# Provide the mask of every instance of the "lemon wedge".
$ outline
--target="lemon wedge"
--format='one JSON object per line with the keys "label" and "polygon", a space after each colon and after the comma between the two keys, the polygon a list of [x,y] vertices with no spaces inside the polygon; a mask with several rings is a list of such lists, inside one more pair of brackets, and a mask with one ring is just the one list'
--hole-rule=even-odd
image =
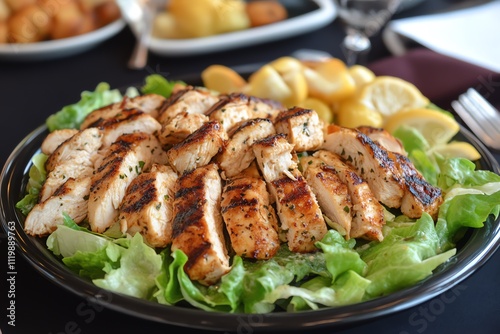
{"label": "lemon wedge", "polygon": [[309,95],[320,99],[329,104],[338,102],[352,96],[356,90],[356,85],[354,80],[350,74],[344,62],[336,58],[330,58],[330,59],[310,64],[304,68],[304,75],[306,79],[309,90]]}
{"label": "lemon wedge", "polygon": [[350,127],[352,128],[364,125],[369,126],[377,127],[381,127],[383,123],[383,119],[381,114],[378,111],[371,109],[357,100],[355,99],[350,99],[343,101],[339,104],[335,114],[335,123],[341,126]]}
{"label": "lemon wedge", "polygon": [[321,120],[327,124],[332,123],[333,121],[333,113],[330,107],[324,102],[316,98],[310,97],[308,97],[297,106],[307,109],[310,109],[315,110]]}
{"label": "lemon wedge", "polygon": [[261,98],[269,98],[283,103],[288,98],[292,95],[292,91],[280,74],[275,68],[268,64],[266,64],[255,72],[251,74],[248,80],[248,86],[244,93]]}
{"label": "lemon wedge", "polygon": [[392,133],[402,125],[406,125],[415,128],[421,132],[428,142],[431,147],[448,143],[459,131],[460,127],[454,118],[442,112],[430,109],[420,108],[396,113],[386,119],[384,126],[386,130]]}
{"label": "lemon wedge", "polygon": [[387,117],[400,111],[425,107],[430,101],[425,97],[416,86],[409,82],[399,78],[390,76],[377,76],[375,79],[363,86],[359,93],[358,99],[364,104],[371,109],[376,110],[382,114],[382,116]]}
{"label": "lemon wedge", "polygon": [[469,143],[460,141],[453,141],[447,144],[439,145],[433,148],[432,151],[440,154],[446,158],[450,158],[459,157],[467,159],[473,161],[480,159],[481,155],[473,145]]}
{"label": "lemon wedge", "polygon": [[368,68],[362,65],[354,65],[348,68],[349,73],[353,79],[356,87],[358,89],[373,81],[376,77],[373,71],[372,71]]}
{"label": "lemon wedge", "polygon": [[247,84],[246,80],[235,71],[228,67],[221,65],[214,64],[216,65],[211,65],[201,72],[201,77],[204,85],[207,89],[215,91],[223,94],[242,91]]}

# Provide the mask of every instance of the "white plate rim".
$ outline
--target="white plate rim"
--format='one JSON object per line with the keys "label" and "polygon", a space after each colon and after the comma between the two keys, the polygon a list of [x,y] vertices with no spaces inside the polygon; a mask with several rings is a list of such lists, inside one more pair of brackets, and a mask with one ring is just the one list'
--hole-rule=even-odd
{"label": "white plate rim", "polygon": [[45,41],[34,43],[18,43],[0,44],[0,59],[15,60],[37,60],[61,57],[82,52],[113,36],[122,30],[126,25],[124,19],[119,19],[105,26],[85,34],[63,39]]}
{"label": "white plate rim", "polygon": [[335,6],[331,0],[310,0],[318,5],[318,9],[286,20],[268,25],[217,35],[200,38],[186,39],[164,39],[152,37],[149,44],[150,51],[159,55],[170,56],[196,55],[199,54],[226,50],[258,44],[309,32],[324,26],[333,21],[337,15],[337,11]]}

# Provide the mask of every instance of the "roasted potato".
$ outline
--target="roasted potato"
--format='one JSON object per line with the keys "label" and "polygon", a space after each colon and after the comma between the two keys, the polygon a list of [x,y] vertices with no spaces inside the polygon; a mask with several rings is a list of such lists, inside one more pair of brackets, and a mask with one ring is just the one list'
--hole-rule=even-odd
{"label": "roasted potato", "polygon": [[9,39],[11,42],[18,43],[31,43],[41,41],[48,37],[52,28],[52,19],[36,4],[32,4],[24,7],[10,16],[7,22]]}
{"label": "roasted potato", "polygon": [[11,12],[10,8],[5,1],[6,0],[0,0],[0,22],[5,21],[6,21],[9,16],[10,16]]}
{"label": "roasted potato", "polygon": [[271,0],[255,0],[246,4],[246,12],[250,21],[251,26],[254,27],[265,25],[277,22],[284,20],[288,17],[287,10],[280,2]]}

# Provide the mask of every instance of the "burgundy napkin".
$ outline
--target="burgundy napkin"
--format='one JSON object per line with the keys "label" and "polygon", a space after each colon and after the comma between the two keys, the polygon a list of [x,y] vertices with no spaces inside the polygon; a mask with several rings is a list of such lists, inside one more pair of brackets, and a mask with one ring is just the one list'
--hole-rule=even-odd
{"label": "burgundy napkin", "polygon": [[425,96],[429,98],[432,102],[444,109],[450,109],[450,102],[470,87],[474,87],[479,92],[493,103],[500,101],[500,73],[495,72],[463,61],[440,54],[425,48],[415,48],[410,50],[402,56],[395,56],[375,61],[367,66],[377,75],[387,75],[399,77],[412,83],[418,87]]}

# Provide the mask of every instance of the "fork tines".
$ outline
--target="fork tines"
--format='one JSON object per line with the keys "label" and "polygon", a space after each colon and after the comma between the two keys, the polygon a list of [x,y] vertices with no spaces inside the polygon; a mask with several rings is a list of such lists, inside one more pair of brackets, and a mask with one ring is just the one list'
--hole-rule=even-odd
{"label": "fork tines", "polygon": [[467,91],[459,96],[458,100],[452,102],[452,106],[455,111],[477,136],[488,146],[497,150],[500,150],[500,112],[495,108],[481,95],[474,88],[469,88]]}

